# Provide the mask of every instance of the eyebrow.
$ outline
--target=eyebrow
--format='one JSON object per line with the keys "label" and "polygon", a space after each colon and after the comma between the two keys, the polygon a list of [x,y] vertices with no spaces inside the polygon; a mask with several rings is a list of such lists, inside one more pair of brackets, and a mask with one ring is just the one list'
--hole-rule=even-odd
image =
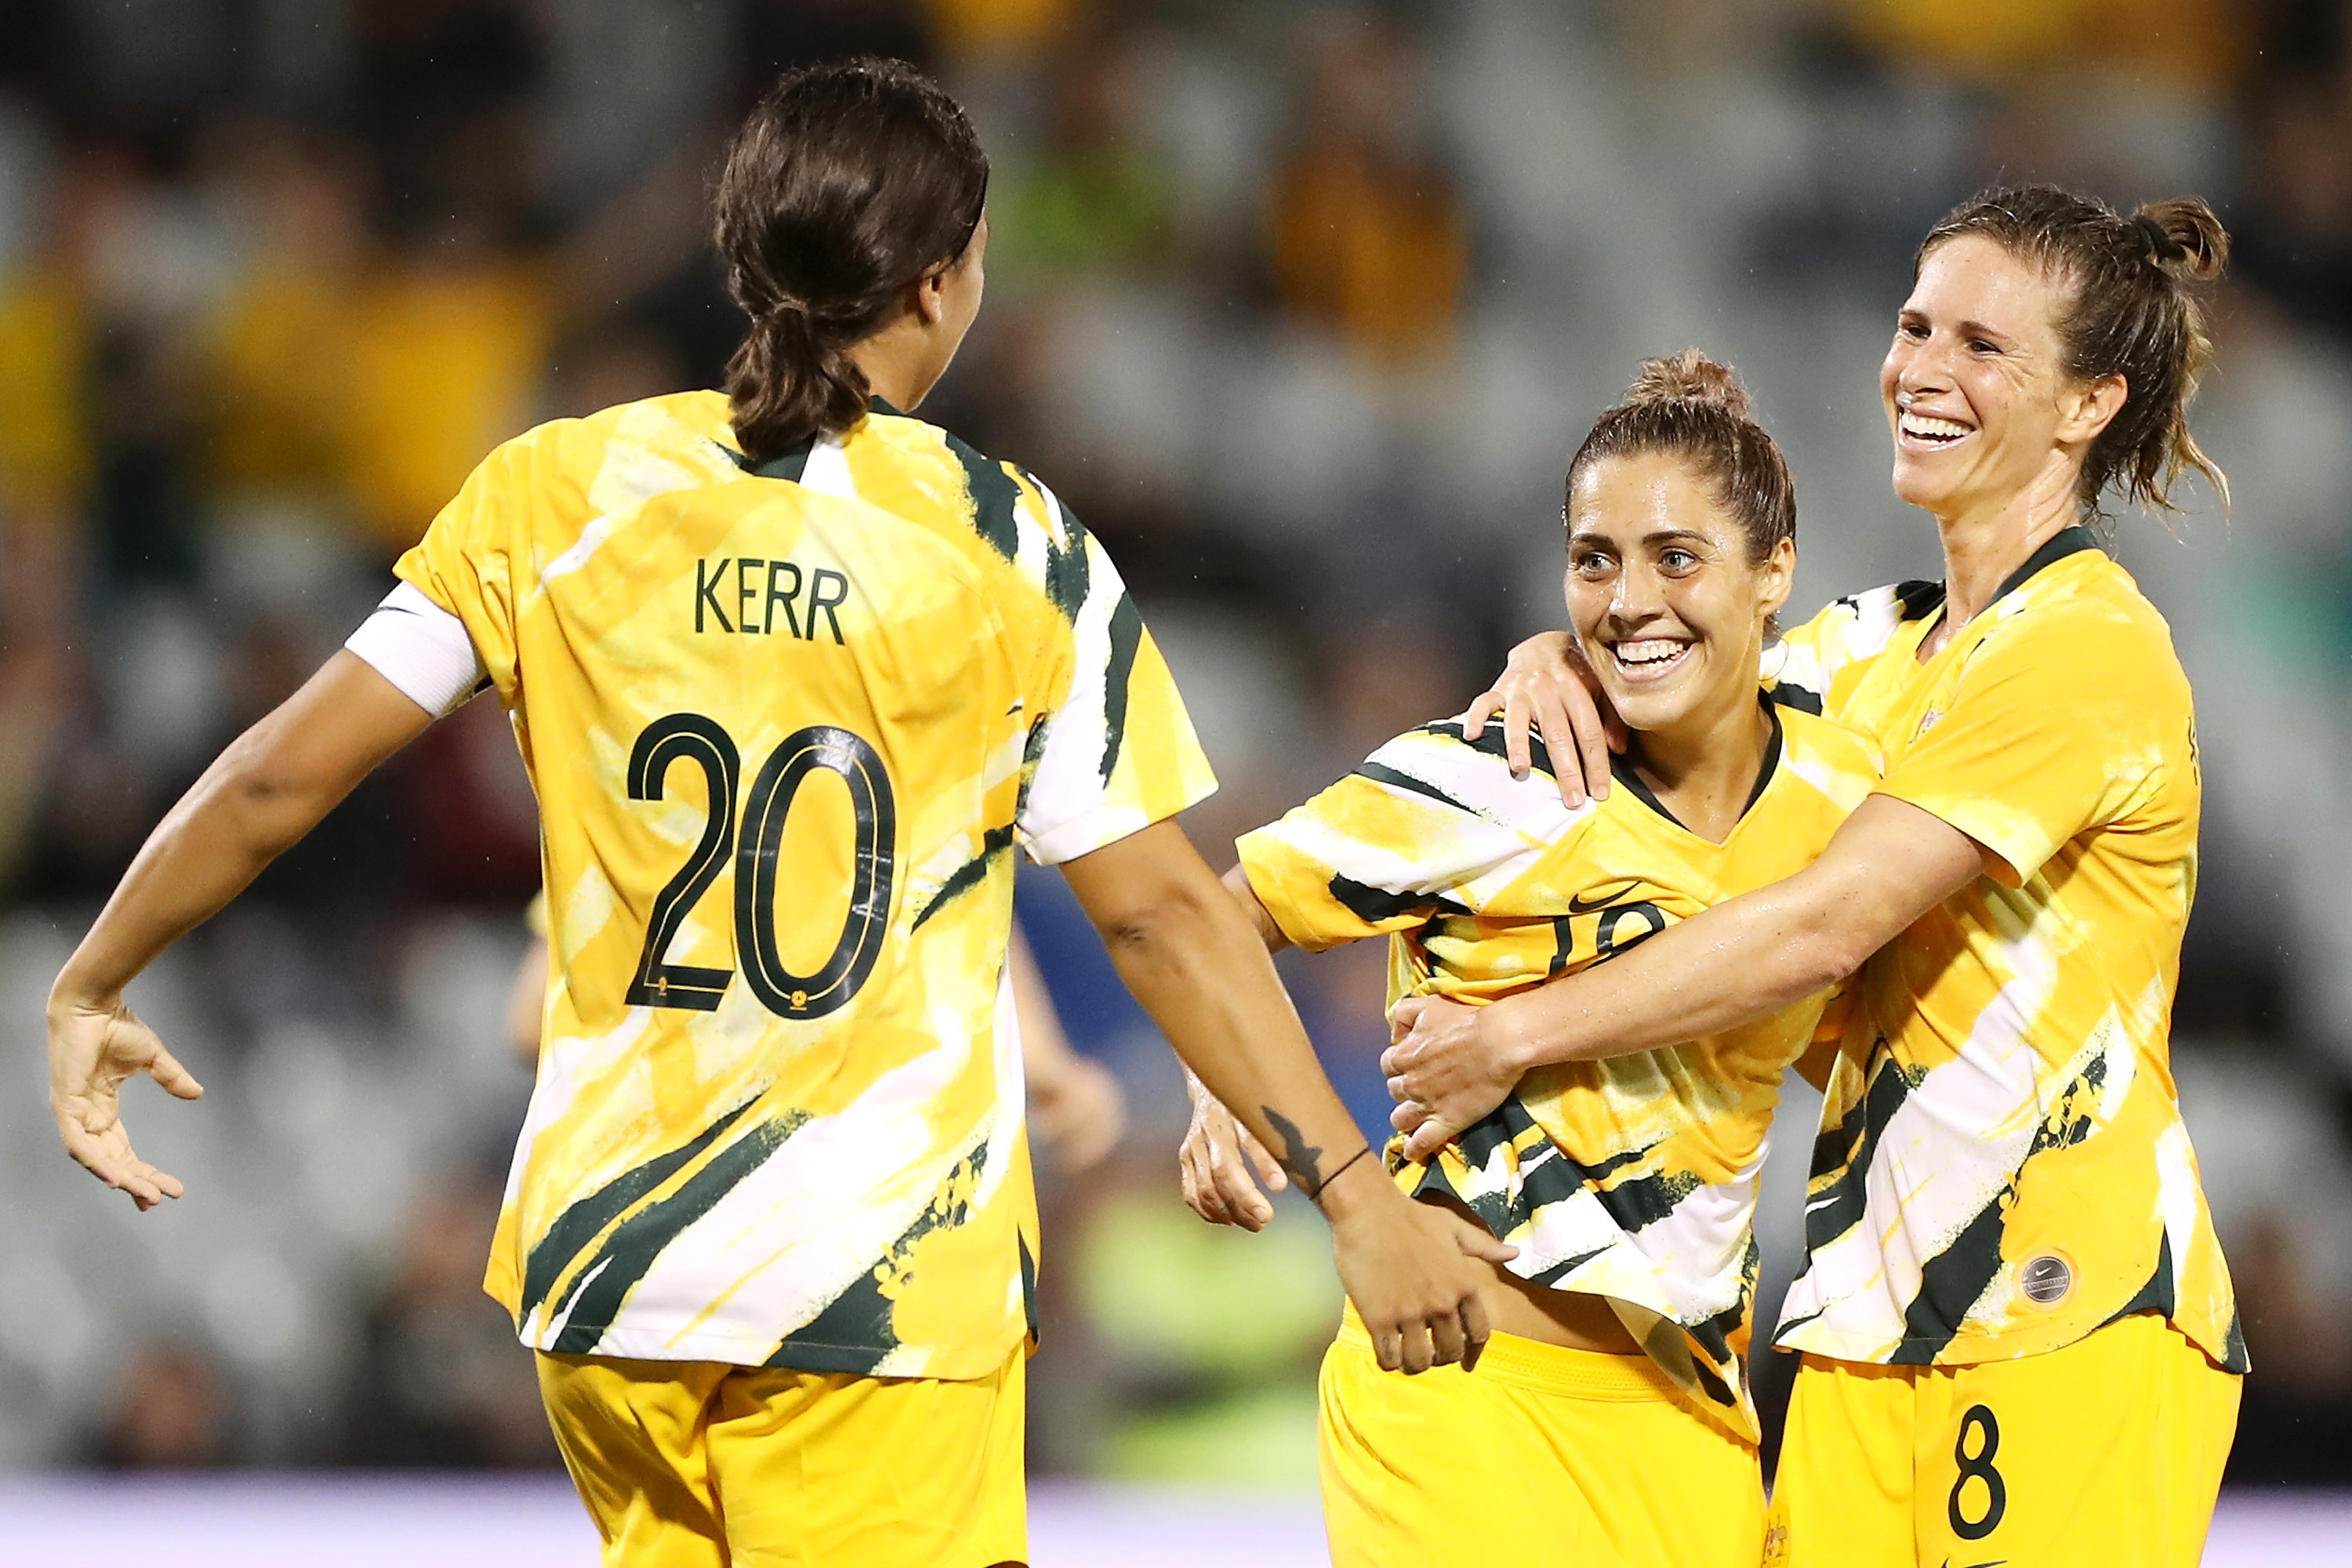
{"label": "eyebrow", "polygon": [[[2013,345],[2018,340],[2009,333],[1985,323],[1972,320],[1963,320],[1955,326],[1956,332],[1962,337],[1980,337]],[[1927,313],[1913,307],[1906,306],[1898,311],[1898,322],[1927,321]]]}
{"label": "eyebrow", "polygon": [[[1641,536],[1638,542],[1648,546],[1686,541],[1711,546],[1713,542],[1706,534],[1692,530],[1675,528],[1654,530]],[[1605,534],[1588,530],[1580,530],[1570,535],[1569,542],[1571,547],[1580,543],[1611,544],[1615,542]]]}

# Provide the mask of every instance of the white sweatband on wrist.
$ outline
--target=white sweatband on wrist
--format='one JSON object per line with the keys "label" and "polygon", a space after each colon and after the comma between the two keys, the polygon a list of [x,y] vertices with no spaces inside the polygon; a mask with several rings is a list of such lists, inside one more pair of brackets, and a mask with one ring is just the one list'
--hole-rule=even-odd
{"label": "white sweatband on wrist", "polygon": [[383,599],[376,611],[347,639],[346,647],[436,719],[446,715],[488,684],[488,674],[461,621],[404,580]]}

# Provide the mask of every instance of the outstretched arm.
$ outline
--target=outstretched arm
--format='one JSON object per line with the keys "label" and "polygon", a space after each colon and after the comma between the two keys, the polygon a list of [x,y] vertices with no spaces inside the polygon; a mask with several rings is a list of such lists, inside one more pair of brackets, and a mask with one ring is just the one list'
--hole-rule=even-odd
{"label": "outstretched arm", "polygon": [[1850,816],[1814,864],[1790,878],[1702,911],[1600,964],[1477,1009],[1428,998],[1406,999],[1392,1011],[1397,1041],[1382,1058],[1398,1107],[1393,1123],[1411,1134],[1407,1158],[1425,1158],[1501,1102],[1526,1070],[1547,1063],[1602,1058],[1667,1047],[1732,1027],[1790,1005],[1838,981],[1935,906],[1986,872],[1985,853],[1974,840],[1925,810],[1885,795],[1872,795]]}
{"label": "outstretched arm", "polygon": [[276,857],[301,838],[368,773],[428,726],[433,717],[355,654],[341,650],[296,693],[230,745],[156,827],[52,987],[47,1007],[52,1107],[67,1152],[109,1185],[127,1192],[142,1210],[183,1192],[179,1181],[138,1159],[118,1118],[119,1090],[125,1080],[144,1071],[179,1098],[195,1099],[201,1087],[122,1002],[122,989],[172,942],[226,906]]}
{"label": "outstretched arm", "polygon": [[1512,1254],[1490,1237],[1460,1237],[1442,1212],[1414,1203],[1398,1190],[1324,1076],[1256,931],[1173,821],[1163,821],[1062,865],[1071,888],[1103,938],[1128,987],[1162,1029],[1185,1064],[1278,1157],[1288,1174],[1322,1209],[1331,1224],[1339,1276],[1370,1331],[1382,1365],[1418,1372],[1435,1362],[1474,1360],[1487,1331],[1476,1293],[1478,1279],[1460,1249],[1472,1247],[1502,1261]]}

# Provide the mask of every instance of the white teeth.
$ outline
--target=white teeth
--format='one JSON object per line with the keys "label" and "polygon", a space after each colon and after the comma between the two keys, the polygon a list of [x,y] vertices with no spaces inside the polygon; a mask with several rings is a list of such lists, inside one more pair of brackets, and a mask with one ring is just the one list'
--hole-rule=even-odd
{"label": "white teeth", "polygon": [[1971,433],[1971,427],[1955,421],[1907,412],[1902,418],[1901,426],[1905,434],[1922,438],[1956,438]]}
{"label": "white teeth", "polygon": [[1618,662],[1627,665],[1645,665],[1670,660],[1678,655],[1687,645],[1672,639],[1646,639],[1617,644],[1613,651]]}

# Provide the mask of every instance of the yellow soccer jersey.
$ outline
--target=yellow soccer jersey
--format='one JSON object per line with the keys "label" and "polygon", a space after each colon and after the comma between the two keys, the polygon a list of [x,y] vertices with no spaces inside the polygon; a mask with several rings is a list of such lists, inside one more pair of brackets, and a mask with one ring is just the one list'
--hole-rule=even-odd
{"label": "yellow soccer jersey", "polygon": [[[1313,950],[1393,932],[1391,992],[1483,1003],[1599,962],[1711,905],[1790,874],[1808,864],[1878,780],[1869,742],[1806,712],[1776,712],[1775,738],[1748,811],[1720,847],[1681,827],[1625,767],[1608,801],[1569,811],[1546,773],[1512,778],[1497,730],[1468,744],[1457,721],[1429,725],[1388,742],[1354,773],[1238,845],[1256,896],[1291,941]],[[1400,1170],[1406,1191],[1458,1199],[1519,1252],[1508,1268],[1538,1284],[1608,1298],[1660,1365],[1720,1420],[1752,1441],[1758,1433],[1741,1368],[1758,1262],[1749,1222],[1781,1076],[1822,1029],[1825,998],[1816,998],[1743,1027],[1673,1048],[1538,1069],[1522,1079],[1513,1097],[1426,1165]]]}
{"label": "yellow soccer jersey", "polygon": [[1824,699],[1829,714],[1875,736],[1888,762],[1882,791],[1952,823],[1998,857],[2000,868],[1927,914],[1864,967],[1857,1029],[1831,1081],[1808,1204],[1809,1266],[1786,1300],[1780,1344],[1849,1361],[1961,1365],[2055,1350],[2128,1311],[2159,1310],[2221,1365],[2244,1367],[2233,1301],[2168,1066],[2168,1019],[2194,884],[2200,791],[2189,689],[2160,616],[2083,528],[2071,528],[2036,552],[1979,616],[1924,664],[1916,654],[1943,608],[1937,585],[1913,584],[1839,602],[1788,639],[1779,671],[1782,701]]}
{"label": "yellow soccer jersey", "polygon": [[557,959],[537,1080],[486,1280],[541,1351],[965,1380],[994,1373],[1028,1333],[1036,1245],[1018,1046],[1003,976],[1016,840],[1043,862],[1079,856],[1178,811],[1214,787],[1168,672],[1102,549],[1034,478],[881,406],[847,434],[747,472],[733,447],[724,396],[694,392],[541,426],[495,451],[396,571],[462,621],[511,717],[541,803],[551,945]]}

